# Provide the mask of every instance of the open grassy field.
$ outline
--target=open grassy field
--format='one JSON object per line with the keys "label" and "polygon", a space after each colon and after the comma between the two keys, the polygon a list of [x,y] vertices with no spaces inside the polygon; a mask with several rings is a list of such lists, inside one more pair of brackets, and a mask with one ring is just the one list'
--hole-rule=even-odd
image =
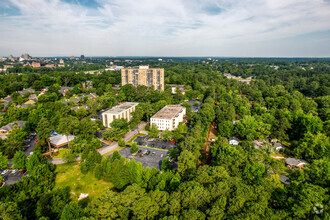
{"label": "open grassy field", "polygon": [[57,188],[69,186],[71,190],[72,197],[74,200],[78,198],[81,193],[89,193],[89,198],[93,198],[93,197],[101,194],[105,190],[113,187],[112,183],[101,180],[97,180],[92,173],[84,174],[80,173],[80,165],[76,162],[77,163],[56,165],[56,171],[55,189]]}

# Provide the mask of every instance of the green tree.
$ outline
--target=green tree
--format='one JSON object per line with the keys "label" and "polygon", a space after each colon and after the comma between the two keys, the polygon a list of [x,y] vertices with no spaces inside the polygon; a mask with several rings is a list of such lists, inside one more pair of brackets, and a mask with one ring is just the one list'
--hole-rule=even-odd
{"label": "green tree", "polygon": [[50,125],[47,119],[46,118],[42,118],[39,122],[36,131],[37,129],[37,133],[39,141],[43,142],[47,142],[48,144],[50,155],[51,156],[52,156],[52,152],[49,140],[50,134]]}
{"label": "green tree", "polygon": [[0,202],[0,218],[4,220],[10,220],[23,219],[16,202],[7,201],[5,202]]}
{"label": "green tree", "polygon": [[134,153],[138,152],[139,148],[138,148],[136,143],[134,142],[131,146],[130,152],[133,153]]}
{"label": "green tree", "polygon": [[167,171],[171,169],[171,165],[168,159],[166,158],[164,158],[161,165],[161,169],[163,172]]}
{"label": "green tree", "polygon": [[132,210],[135,218],[138,219],[153,219],[158,215],[159,211],[159,207],[155,201],[148,196],[144,196],[137,200],[132,204]]}
{"label": "green tree", "polygon": [[0,152],[0,170],[2,170],[8,167],[9,161],[7,157],[7,156],[2,155],[2,152]]}
{"label": "green tree", "polygon": [[161,133],[161,139],[167,141],[171,140],[172,134],[172,132],[167,129]]}
{"label": "green tree", "polygon": [[15,169],[24,169],[26,168],[27,158],[26,154],[22,151],[17,151],[14,156],[12,162],[13,160],[14,168]]}
{"label": "green tree", "polygon": [[65,205],[65,206],[61,215],[61,220],[66,220],[79,219],[83,217],[84,215],[83,211],[77,203],[78,202],[70,202],[69,204]]}
{"label": "green tree", "polygon": [[73,150],[66,150],[63,155],[63,160],[67,163],[71,163],[75,162],[76,156],[72,151]]}
{"label": "green tree", "polygon": [[27,162],[26,167],[29,172],[30,173],[32,174],[35,170],[41,163],[38,156],[36,155],[38,154],[32,154],[29,158]]}
{"label": "green tree", "polygon": [[149,134],[151,138],[156,138],[158,136],[159,132],[157,125],[153,123],[151,126],[150,130],[148,134]]}
{"label": "green tree", "polygon": [[180,155],[178,159],[179,160],[178,167],[178,172],[183,176],[187,178],[187,177],[192,175],[195,172],[197,159],[195,155],[192,153],[186,150],[183,150]]}
{"label": "green tree", "polygon": [[118,145],[121,147],[124,147],[125,145],[125,141],[122,139],[118,141]]}

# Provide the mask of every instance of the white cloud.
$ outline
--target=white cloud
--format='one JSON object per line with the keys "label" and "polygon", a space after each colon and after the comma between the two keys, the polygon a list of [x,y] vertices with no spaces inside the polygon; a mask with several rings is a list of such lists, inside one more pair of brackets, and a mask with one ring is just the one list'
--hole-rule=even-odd
{"label": "white cloud", "polygon": [[330,30],[330,3],[323,0],[249,0],[245,1],[225,0],[157,0],[98,0],[100,7],[96,8],[88,8],[78,4],[68,3],[58,0],[5,0],[2,5],[18,7],[21,15],[17,16],[2,15],[0,21],[0,41],[5,43],[0,44],[0,50],[3,54],[16,53],[28,52],[35,56],[41,56],[82,54],[95,56],[100,55],[127,55],[186,56],[330,56],[330,39],[320,39],[320,35],[316,34],[307,42],[308,50],[298,50],[303,44],[298,40],[292,40],[298,36],[310,33]]}

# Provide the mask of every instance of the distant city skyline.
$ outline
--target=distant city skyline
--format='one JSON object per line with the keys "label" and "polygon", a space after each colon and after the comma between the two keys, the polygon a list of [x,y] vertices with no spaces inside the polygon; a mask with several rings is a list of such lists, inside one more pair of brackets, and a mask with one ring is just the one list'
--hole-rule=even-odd
{"label": "distant city skyline", "polygon": [[11,54],[17,57],[24,53],[29,53],[32,57],[67,56],[80,57],[83,53],[86,57],[95,56],[135,56],[168,57],[284,57],[330,57],[330,0],[249,0],[245,1],[225,0],[164,0],[156,1],[144,0],[138,1],[124,0],[1,0],[0,5],[0,56],[7,56]]}

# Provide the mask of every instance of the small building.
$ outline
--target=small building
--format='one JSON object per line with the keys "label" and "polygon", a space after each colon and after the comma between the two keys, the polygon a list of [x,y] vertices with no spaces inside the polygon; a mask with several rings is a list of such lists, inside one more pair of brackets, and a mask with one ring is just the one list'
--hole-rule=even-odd
{"label": "small building", "polygon": [[171,88],[171,92],[172,94],[176,94],[177,87],[179,87],[179,89],[180,89],[182,94],[185,95],[186,89],[185,91],[184,85],[169,84],[169,85]]}
{"label": "small building", "polygon": [[68,136],[60,134],[59,134],[52,136],[49,138],[51,146],[55,147],[56,148],[62,147],[68,145],[69,143],[70,142],[75,139],[75,136],[73,135],[68,135]]}
{"label": "small building", "polygon": [[238,145],[240,140],[238,138],[234,137],[230,137],[228,140],[229,144],[232,145]]}
{"label": "small building", "polygon": [[101,114],[101,120],[104,126],[109,128],[111,127],[110,125],[113,121],[115,119],[121,119],[123,118],[127,120],[128,121],[130,121],[132,117],[131,113],[134,112],[136,107],[139,103],[133,102],[126,102],[122,104],[116,106],[111,109],[104,111]]}
{"label": "small building", "polygon": [[86,105],[81,105],[83,106],[75,106],[71,108],[72,110],[76,111],[81,108],[85,108],[85,110],[88,110],[90,108]]}
{"label": "small building", "polygon": [[28,105],[35,105],[36,103],[36,102],[32,100],[29,100],[23,104]]}
{"label": "small building", "polygon": [[151,125],[156,124],[159,130],[163,131],[167,129],[171,131],[176,129],[181,121],[182,123],[186,114],[186,108],[180,105],[167,105],[159,111],[153,116],[151,118]]}
{"label": "small building", "polygon": [[275,143],[273,146],[277,152],[281,152],[279,151],[284,152],[285,150],[285,146],[284,146],[280,143]]}
{"label": "small building", "polygon": [[280,176],[280,180],[283,184],[290,185],[289,178],[289,177],[282,175]]}
{"label": "small building", "polygon": [[37,100],[38,98],[36,94],[30,94],[28,97],[29,100]]}
{"label": "small building", "polygon": [[93,100],[97,98],[98,97],[100,97],[95,93],[91,93],[88,95],[86,96],[90,99],[94,99]]}
{"label": "small building", "polygon": [[292,169],[297,167],[299,168],[303,168],[305,164],[308,164],[305,160],[293,158],[287,158],[285,162],[287,166],[287,167]]}
{"label": "small building", "polygon": [[25,89],[21,91],[19,91],[20,95],[25,95],[27,93],[35,93],[35,90],[31,88],[26,88],[28,89]]}
{"label": "small building", "polygon": [[59,91],[59,93],[61,93],[64,97],[66,94],[69,90],[73,90],[73,87],[61,87]]}
{"label": "small building", "polygon": [[7,134],[15,128],[15,126],[18,126],[19,128],[23,128],[25,124],[25,121],[15,121],[13,122],[8,124],[0,128],[0,133],[5,134]]}

